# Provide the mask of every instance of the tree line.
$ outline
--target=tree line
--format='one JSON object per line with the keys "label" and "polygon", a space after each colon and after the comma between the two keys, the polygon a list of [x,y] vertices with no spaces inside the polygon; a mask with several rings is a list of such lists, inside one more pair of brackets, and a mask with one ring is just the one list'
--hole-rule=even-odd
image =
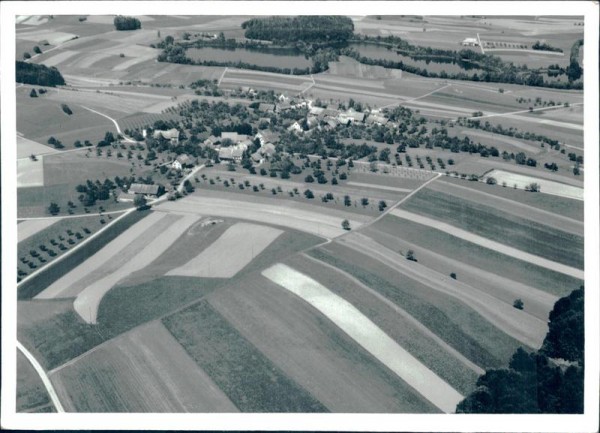
{"label": "tree line", "polygon": [[569,295],[558,300],[549,316],[549,329],[540,350],[528,352],[521,348],[517,349],[510,361],[508,368],[487,370],[477,381],[477,389],[457,405],[457,413],[527,413],[531,414],[548,413],[568,413],[572,414],[583,413],[584,367],[584,290],[583,286]]}
{"label": "tree line", "polygon": [[291,17],[275,16],[266,18],[255,18],[242,23],[242,27],[245,31],[245,37],[249,39],[268,40],[280,44],[285,44],[300,41],[311,43],[314,42],[324,42],[328,44],[345,44],[349,38],[353,36],[354,26],[350,18],[342,16],[303,16]]}
{"label": "tree line", "polygon": [[21,61],[16,61],[16,82],[20,83],[54,87],[58,85],[66,85],[65,80],[56,67],[48,67],[42,64],[34,64]]}

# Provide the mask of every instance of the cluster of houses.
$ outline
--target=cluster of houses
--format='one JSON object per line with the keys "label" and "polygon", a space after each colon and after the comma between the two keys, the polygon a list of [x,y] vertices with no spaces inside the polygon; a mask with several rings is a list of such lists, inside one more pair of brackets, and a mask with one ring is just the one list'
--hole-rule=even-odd
{"label": "cluster of houses", "polygon": [[[359,111],[353,108],[343,109],[332,105],[325,107],[314,106],[310,100],[293,100],[281,93],[275,103],[259,103],[257,109],[265,114],[274,113],[301,108],[308,108],[308,113],[306,117],[292,122],[286,129],[298,134],[304,134],[316,129],[332,130],[340,125],[361,124],[386,126],[390,128],[399,127],[396,123],[391,121],[382,113],[378,110]],[[242,160],[245,152],[252,147],[257,138],[260,142],[260,146],[250,157],[254,164],[259,165],[273,156],[276,152],[276,145],[279,140],[279,134],[266,129],[259,131],[254,137],[234,132],[222,132],[220,137],[212,135],[204,140],[202,144],[213,147],[218,153],[219,159],[223,162],[238,162]],[[174,128],[169,130],[155,130],[152,138],[169,140],[171,144],[178,145],[180,134],[178,129]],[[179,156],[169,164],[173,169],[182,170],[195,164],[196,159],[184,154]],[[258,93],[250,87],[240,89],[249,95]],[[259,123],[271,123],[271,117],[260,117]]]}

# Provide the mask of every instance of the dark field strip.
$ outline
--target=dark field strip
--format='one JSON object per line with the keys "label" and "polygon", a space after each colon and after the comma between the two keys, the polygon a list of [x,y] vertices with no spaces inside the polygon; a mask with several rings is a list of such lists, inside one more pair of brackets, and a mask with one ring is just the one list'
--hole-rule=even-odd
{"label": "dark field strip", "polygon": [[[99,307],[97,326],[84,323],[73,309],[34,323],[23,323],[19,325],[18,338],[26,347],[34,353],[41,364],[48,370],[55,368],[108,340],[143,323],[159,318],[200,298],[222,284],[222,280],[214,279],[202,279],[182,277],[166,277],[135,286],[113,288],[105,297]],[[27,303],[22,303],[19,308],[27,309]]]}
{"label": "dark field strip", "polygon": [[334,293],[348,301],[422,363],[462,394],[466,395],[474,390],[478,374],[463,364],[453,355],[449,353],[436,342],[426,335],[412,322],[406,319],[383,302],[345,276],[323,265],[300,256],[296,256],[286,261],[293,268],[309,276],[322,284]]}
{"label": "dark field strip", "polygon": [[288,378],[205,301],[201,301],[193,306],[163,319],[163,323],[201,368],[209,374],[212,379],[239,409],[244,412],[326,412],[326,408],[305,390]]}
{"label": "dark field strip", "polygon": [[502,212],[494,208],[425,188],[403,204],[404,209],[442,221],[476,234],[533,254],[561,263],[583,269],[584,261],[583,237],[561,231],[539,223]]}
{"label": "dark field strip", "polygon": [[472,182],[445,176],[439,179],[440,181],[455,184],[519,202],[531,206],[535,207],[580,221],[583,221],[584,213],[583,201],[545,194],[536,193],[532,193],[519,189],[515,189],[498,185],[488,185],[483,182]]}
{"label": "dark field strip", "polygon": [[[388,215],[376,223],[373,227],[382,232],[402,239],[419,246],[498,275],[502,275],[552,294],[558,296],[564,296],[580,286],[583,282],[576,278],[528,263],[477,245],[432,228],[399,218],[392,215]],[[418,250],[415,250],[415,254],[418,259]]]}
{"label": "dark field strip", "polygon": [[51,266],[44,269],[34,277],[24,282],[17,288],[19,300],[31,299],[55,281],[70,271],[90,257],[123,232],[144,217],[149,214],[149,211],[135,211],[130,213],[114,223],[93,239],[80,248],[74,253]]}
{"label": "dark field strip", "polygon": [[16,399],[16,412],[55,412],[56,411],[42,382],[37,373],[22,353],[17,352],[17,376]]}
{"label": "dark field strip", "polygon": [[398,305],[471,361],[483,368],[497,368],[506,364],[516,349],[520,346],[518,342],[495,327],[475,311],[450,296],[443,294],[407,277],[368,257],[337,244],[330,244],[325,247],[311,250],[308,254],[324,262],[332,265],[352,275],[364,284],[375,290]]}

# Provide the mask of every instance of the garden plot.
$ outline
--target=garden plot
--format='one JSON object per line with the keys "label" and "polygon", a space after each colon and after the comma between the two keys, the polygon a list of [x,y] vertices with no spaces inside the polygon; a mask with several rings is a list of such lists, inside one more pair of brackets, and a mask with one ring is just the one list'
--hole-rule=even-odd
{"label": "garden plot", "polygon": [[200,218],[196,215],[182,217],[177,223],[171,226],[158,235],[154,237],[151,243],[146,246],[146,248],[137,255],[129,259],[125,258],[122,267],[114,272],[86,287],[83,291],[79,293],[73,304],[75,310],[82,318],[85,322],[93,324],[96,323],[98,308],[102,299],[106,293],[120,281],[128,276],[132,273],[142,269],[158,258],[171,245],[195,222]]}
{"label": "garden plot", "polygon": [[356,343],[306,302],[258,274],[253,275],[210,295],[209,302],[236,330],[286,374],[291,379],[303,387],[329,410],[336,413],[412,413],[435,412],[435,408]]}
{"label": "garden plot", "polygon": [[110,260],[115,256],[117,256],[130,244],[147,232],[151,232],[153,226],[167,215],[164,213],[154,212],[149,215],[129,228],[119,236],[104,247],[102,249],[49,286],[35,298],[38,299],[49,299],[62,297],[64,292],[67,292],[76,284],[94,271],[99,270]]}
{"label": "garden plot", "polygon": [[[274,225],[282,226],[320,236],[335,237],[345,233],[341,226],[343,217],[328,214],[328,212],[306,209],[299,206],[293,206],[280,200],[273,200],[268,203],[270,204],[239,200],[233,194],[229,199],[193,195],[181,201],[163,203],[157,206],[157,210],[197,214],[201,209],[204,214],[216,216],[244,219]],[[347,218],[353,228],[359,227],[363,221],[357,220],[357,214],[350,214]]]}
{"label": "garden plot", "polygon": [[160,322],[151,322],[117,338],[71,363],[52,374],[51,378],[67,411],[92,412],[236,412],[239,411],[200,367],[191,358]]}
{"label": "garden plot", "polygon": [[28,158],[20,159],[17,160],[17,188],[44,186],[44,168],[43,157],[39,156],[35,161]]}
{"label": "garden plot", "polygon": [[22,221],[17,227],[18,237],[18,241],[19,243],[41,231],[49,227],[58,221],[58,219],[50,218],[45,219],[35,219]]}
{"label": "garden plot", "polygon": [[244,223],[237,223],[222,234],[219,239],[186,264],[170,271],[168,275],[215,278],[230,278],[234,276],[275,240],[283,231],[270,227]]}
{"label": "garden plot", "polygon": [[509,172],[501,170],[494,170],[485,176],[485,179],[492,177],[496,179],[498,183],[502,184],[504,181],[509,186],[514,186],[515,184],[518,189],[523,189],[533,183],[537,183],[540,187],[540,192],[543,193],[579,200],[583,200],[583,188],[579,188],[574,186],[564,184],[548,180]]}
{"label": "garden plot", "polygon": [[331,320],[352,338],[416,390],[424,397],[441,410],[448,413],[454,412],[457,404],[462,400],[463,396],[420,362],[393,340],[371,321],[352,305],[312,279],[283,264],[277,264],[261,273],[267,278],[305,300]]}

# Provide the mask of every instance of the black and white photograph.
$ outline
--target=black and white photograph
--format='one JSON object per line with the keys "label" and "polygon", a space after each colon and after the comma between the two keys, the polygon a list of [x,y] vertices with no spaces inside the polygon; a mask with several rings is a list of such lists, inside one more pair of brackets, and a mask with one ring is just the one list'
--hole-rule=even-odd
{"label": "black and white photograph", "polygon": [[[235,429],[445,431],[598,431],[598,3],[588,2],[412,2],[364,2],[18,2],[2,4],[2,398],[3,428],[80,428],[194,428]],[[519,424],[514,415],[531,415],[531,423]]]}

